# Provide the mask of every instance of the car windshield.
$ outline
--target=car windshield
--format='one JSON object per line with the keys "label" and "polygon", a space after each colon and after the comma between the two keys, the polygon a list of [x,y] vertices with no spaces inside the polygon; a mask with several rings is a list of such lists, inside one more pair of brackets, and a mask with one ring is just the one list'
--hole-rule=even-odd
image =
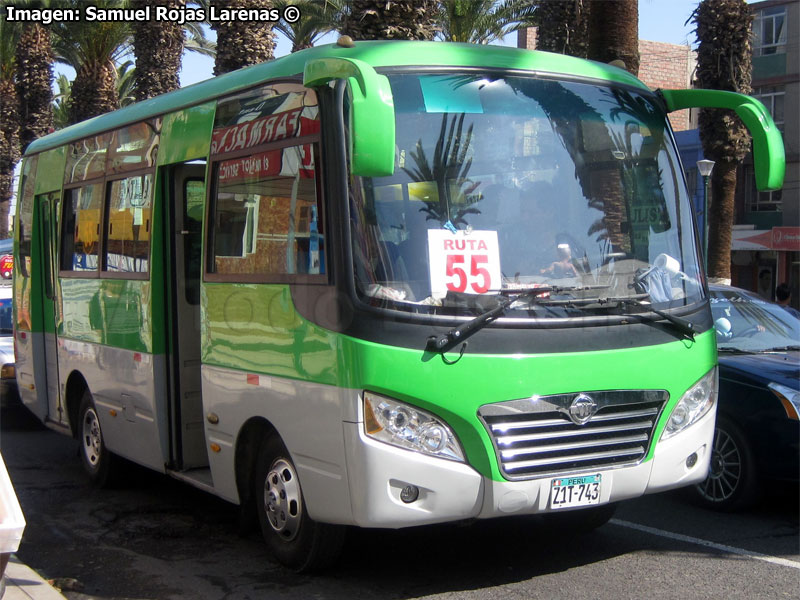
{"label": "car windshield", "polygon": [[[685,184],[663,111],[651,95],[624,88],[542,78],[470,74],[414,74],[389,74],[396,113],[396,165],[392,177],[354,177],[351,183],[351,230],[356,289],[364,301],[387,308],[419,312],[456,312],[470,305],[469,297],[547,286],[570,288],[567,299],[544,295],[527,304],[521,302],[509,308],[507,316],[526,317],[564,316],[570,310],[569,297],[580,301],[582,315],[588,308],[587,300],[646,296],[665,307],[688,305],[702,299],[703,290]],[[594,310],[605,310],[613,303],[597,303]]]}
{"label": "car windshield", "polygon": [[0,335],[13,335],[12,309],[12,298],[0,298]]}
{"label": "car windshield", "polygon": [[800,320],[794,314],[780,306],[762,299],[756,295],[736,290],[712,290],[710,300],[717,338],[717,344],[720,351],[760,352],[798,347],[800,343]]}

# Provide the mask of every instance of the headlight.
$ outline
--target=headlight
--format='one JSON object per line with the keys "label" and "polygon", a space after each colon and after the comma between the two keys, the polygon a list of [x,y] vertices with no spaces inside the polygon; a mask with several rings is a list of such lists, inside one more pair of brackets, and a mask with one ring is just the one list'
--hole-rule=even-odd
{"label": "headlight", "polygon": [[8,363],[1,366],[0,372],[0,378],[5,379],[13,379],[15,376],[15,363]]}
{"label": "headlight", "polygon": [[364,392],[364,428],[367,435],[382,442],[428,455],[464,462],[464,455],[456,436],[447,425],[429,413],[404,403],[368,392]]}
{"label": "headlight", "polygon": [[783,385],[772,382],[768,384],[768,388],[779,398],[788,417],[793,420],[800,420],[800,391],[788,387]]}
{"label": "headlight", "polygon": [[715,367],[704,376],[685,393],[674,408],[661,437],[662,441],[682,431],[703,417],[714,405],[717,395],[717,368]]}

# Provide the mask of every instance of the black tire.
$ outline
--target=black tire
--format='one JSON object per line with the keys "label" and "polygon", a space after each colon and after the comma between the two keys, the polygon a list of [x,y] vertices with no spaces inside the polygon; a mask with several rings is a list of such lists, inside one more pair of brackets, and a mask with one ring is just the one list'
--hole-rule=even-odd
{"label": "black tire", "polygon": [[703,506],[722,511],[731,511],[740,510],[751,506],[758,500],[760,492],[754,456],[746,437],[738,426],[732,420],[720,415],[717,419],[714,435],[708,478],[693,487],[696,497]]}
{"label": "black tire", "polygon": [[104,443],[100,423],[91,393],[87,388],[84,393],[80,404],[76,434],[80,444],[79,452],[83,466],[91,481],[97,487],[108,487],[112,485],[117,461],[115,455],[108,451]]}
{"label": "black tire", "polygon": [[344,542],[345,526],[317,523],[308,516],[299,481],[292,459],[279,437],[274,433],[262,443],[256,463],[254,481],[254,498],[259,522],[263,537],[273,556],[277,562],[298,573],[321,570],[332,565],[339,556]]}
{"label": "black tire", "polygon": [[559,531],[579,534],[584,533],[588,533],[606,524],[613,516],[617,507],[616,502],[603,505],[574,510],[548,513],[544,515],[545,522],[550,526],[558,529]]}

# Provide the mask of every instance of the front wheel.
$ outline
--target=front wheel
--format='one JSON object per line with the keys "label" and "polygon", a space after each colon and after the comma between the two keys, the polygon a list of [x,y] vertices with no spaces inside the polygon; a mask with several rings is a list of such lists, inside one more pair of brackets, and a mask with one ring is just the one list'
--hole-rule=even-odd
{"label": "front wheel", "polygon": [[321,569],[332,565],[338,557],[344,541],[345,530],[343,526],[318,523],[311,519],[307,512],[297,472],[288,452],[278,436],[273,434],[261,446],[255,470],[255,499],[259,522],[264,539],[277,562],[297,572],[307,572]]}
{"label": "front wheel", "polygon": [[85,390],[79,409],[78,437],[81,444],[80,453],[83,466],[93,484],[99,487],[106,487],[111,484],[115,459],[114,455],[108,451],[104,443],[98,415],[90,391]]}
{"label": "front wheel", "polygon": [[706,507],[724,511],[738,510],[752,505],[757,499],[759,490],[754,457],[746,438],[738,426],[724,416],[718,416],[715,429],[708,476],[704,481],[693,487],[701,503]]}

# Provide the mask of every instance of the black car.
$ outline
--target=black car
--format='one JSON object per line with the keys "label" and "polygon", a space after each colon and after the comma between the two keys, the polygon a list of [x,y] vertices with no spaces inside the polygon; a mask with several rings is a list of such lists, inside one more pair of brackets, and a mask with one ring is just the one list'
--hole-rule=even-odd
{"label": "black car", "polygon": [[761,494],[777,481],[798,482],[800,469],[800,322],[797,312],[766,301],[754,293],[727,286],[711,286],[711,307],[716,329],[719,358],[719,404],[709,474],[706,480],[694,487],[701,502],[707,506],[723,510],[733,510],[745,507],[755,502]]}

